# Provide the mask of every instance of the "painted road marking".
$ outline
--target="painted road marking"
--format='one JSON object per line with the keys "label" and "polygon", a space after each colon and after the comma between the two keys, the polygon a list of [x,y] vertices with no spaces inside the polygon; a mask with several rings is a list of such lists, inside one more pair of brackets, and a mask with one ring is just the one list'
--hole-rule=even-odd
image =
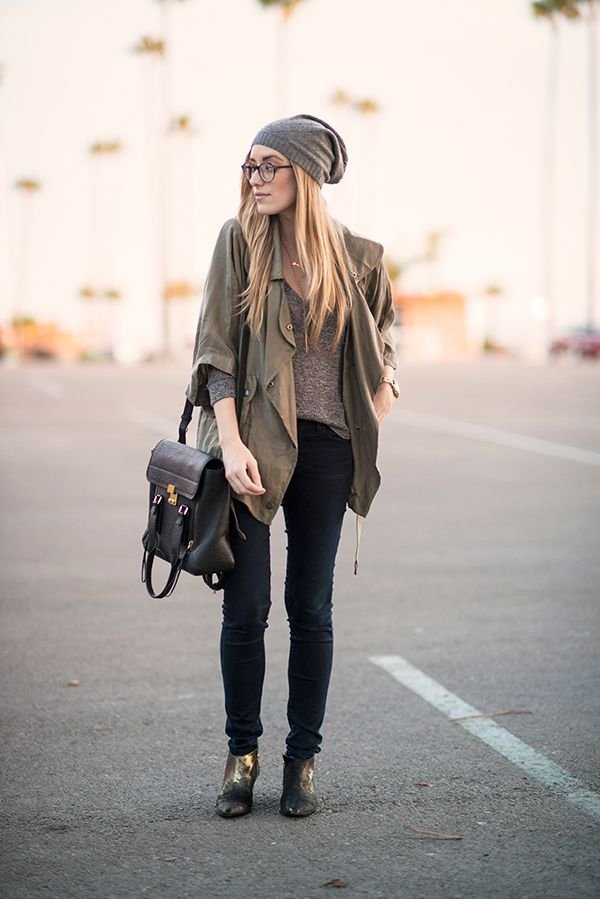
{"label": "painted road marking", "polygon": [[600,453],[593,451],[500,429],[455,419],[422,413],[406,409],[395,409],[392,418],[410,426],[424,428],[444,433],[457,435],[512,448],[519,449],[561,459],[594,466],[600,466]]}
{"label": "painted road marking", "polygon": [[[456,721],[455,723],[480,739],[493,749],[526,772],[528,776],[559,791],[573,805],[600,821],[600,794],[587,788],[580,780],[489,718],[482,717]],[[370,656],[370,661],[383,669],[399,682],[450,718],[481,714],[478,710],[455,695],[402,657],[394,656]]]}

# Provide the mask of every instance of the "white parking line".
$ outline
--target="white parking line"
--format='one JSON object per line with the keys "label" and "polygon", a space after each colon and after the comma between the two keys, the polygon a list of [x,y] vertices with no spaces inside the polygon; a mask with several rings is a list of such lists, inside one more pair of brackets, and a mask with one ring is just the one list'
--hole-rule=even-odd
{"label": "white parking line", "polygon": [[439,432],[467,437],[507,447],[523,450],[566,460],[594,466],[600,466],[600,453],[513,432],[446,417],[422,413],[407,409],[395,409],[392,418],[410,426],[425,428]]}
{"label": "white parking line", "polygon": [[[600,794],[589,789],[573,775],[537,751],[489,718],[482,717],[456,721],[456,723],[484,742],[507,759],[525,771],[527,775],[560,792],[569,802],[596,819],[600,819]],[[477,709],[468,704],[400,656],[370,656],[370,661],[382,668],[395,679],[450,718],[481,714]]]}

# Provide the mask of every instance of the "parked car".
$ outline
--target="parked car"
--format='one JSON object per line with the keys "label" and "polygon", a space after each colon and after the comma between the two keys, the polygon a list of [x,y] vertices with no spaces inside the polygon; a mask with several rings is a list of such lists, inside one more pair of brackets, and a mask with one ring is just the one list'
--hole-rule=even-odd
{"label": "parked car", "polygon": [[550,355],[557,357],[566,353],[581,358],[600,358],[600,330],[594,327],[586,326],[572,329],[570,332],[553,340],[550,346]]}

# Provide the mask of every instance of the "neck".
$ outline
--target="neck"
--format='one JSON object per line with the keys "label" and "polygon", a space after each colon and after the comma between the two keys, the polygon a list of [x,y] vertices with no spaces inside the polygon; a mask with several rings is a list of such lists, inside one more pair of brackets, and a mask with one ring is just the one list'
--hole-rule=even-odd
{"label": "neck", "polygon": [[293,208],[278,214],[280,238],[283,241],[290,251],[295,250],[295,209]]}

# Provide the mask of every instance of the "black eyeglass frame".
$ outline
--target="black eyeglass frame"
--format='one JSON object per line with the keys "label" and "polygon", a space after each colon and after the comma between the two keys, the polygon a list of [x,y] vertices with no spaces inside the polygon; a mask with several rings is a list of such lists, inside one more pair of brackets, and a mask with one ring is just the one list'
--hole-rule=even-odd
{"label": "black eyeglass frame", "polygon": [[[271,183],[274,179],[276,174],[279,169],[294,168],[290,165],[278,165],[268,162],[264,162],[258,165],[247,163],[242,164],[241,169],[248,182],[250,182],[255,172],[258,172],[259,176],[264,183]],[[268,167],[269,170],[274,170],[271,178],[265,178],[263,173],[264,167]]]}

